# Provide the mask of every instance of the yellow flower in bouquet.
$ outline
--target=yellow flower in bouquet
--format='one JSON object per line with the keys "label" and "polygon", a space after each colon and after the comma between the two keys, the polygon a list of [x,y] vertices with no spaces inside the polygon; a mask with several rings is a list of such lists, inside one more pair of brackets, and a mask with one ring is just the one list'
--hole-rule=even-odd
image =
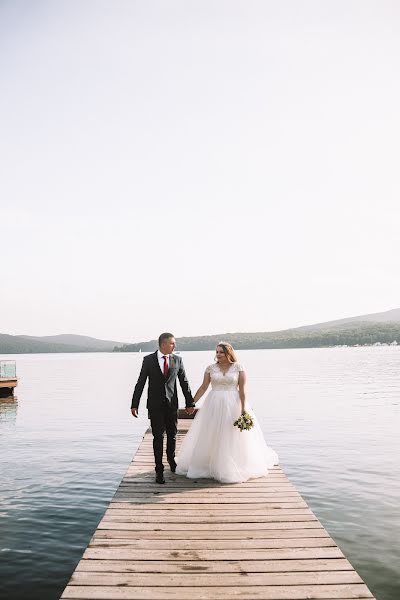
{"label": "yellow flower in bouquet", "polygon": [[234,422],[234,426],[238,427],[241,432],[244,430],[249,430],[254,427],[254,422],[252,417],[249,413],[245,412],[243,412],[241,416]]}

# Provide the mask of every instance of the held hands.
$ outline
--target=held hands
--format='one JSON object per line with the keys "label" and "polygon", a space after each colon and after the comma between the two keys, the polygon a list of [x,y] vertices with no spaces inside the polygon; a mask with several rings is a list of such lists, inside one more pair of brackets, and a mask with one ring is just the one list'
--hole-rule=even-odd
{"label": "held hands", "polygon": [[138,416],[138,409],[136,408],[132,408],[131,411],[132,415],[137,418]]}
{"label": "held hands", "polygon": [[195,410],[195,408],[193,407],[186,407],[185,410],[185,412],[189,415],[193,414]]}

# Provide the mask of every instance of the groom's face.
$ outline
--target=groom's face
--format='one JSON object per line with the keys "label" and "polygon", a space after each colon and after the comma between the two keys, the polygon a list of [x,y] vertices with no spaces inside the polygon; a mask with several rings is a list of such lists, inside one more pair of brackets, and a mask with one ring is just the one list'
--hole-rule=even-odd
{"label": "groom's face", "polygon": [[174,350],[176,346],[176,341],[174,337],[173,337],[163,340],[163,341],[160,346],[160,352],[163,354],[171,354]]}

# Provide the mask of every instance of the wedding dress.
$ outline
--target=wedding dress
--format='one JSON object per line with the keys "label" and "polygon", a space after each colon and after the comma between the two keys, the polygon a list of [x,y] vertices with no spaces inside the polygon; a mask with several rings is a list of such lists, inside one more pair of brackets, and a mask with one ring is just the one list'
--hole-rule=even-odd
{"label": "wedding dress", "polygon": [[254,427],[250,430],[241,431],[232,424],[241,415],[241,405],[238,388],[239,373],[244,368],[238,363],[233,363],[224,374],[217,364],[211,364],[206,370],[210,375],[212,388],[198,411],[188,432],[183,440],[177,461],[176,473],[192,478],[212,478],[223,483],[243,482],[249,479],[267,475],[269,468],[278,463],[278,457],[275,451],[267,446],[261,429],[251,408],[246,402],[245,410],[253,417]]}

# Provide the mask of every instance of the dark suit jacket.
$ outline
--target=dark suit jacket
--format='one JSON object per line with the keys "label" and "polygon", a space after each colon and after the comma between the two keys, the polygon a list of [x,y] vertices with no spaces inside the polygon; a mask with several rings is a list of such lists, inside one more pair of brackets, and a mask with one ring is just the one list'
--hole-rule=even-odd
{"label": "dark suit jacket", "polygon": [[147,379],[148,379],[148,387],[147,406],[149,413],[159,410],[166,404],[174,411],[178,411],[178,401],[176,381],[178,377],[186,402],[186,407],[195,406],[193,400],[189,384],[186,375],[181,357],[177,355],[170,355],[168,375],[166,379],[160,369],[157,352],[144,357],[140,374],[133,393],[131,408],[138,408],[141,396]]}

